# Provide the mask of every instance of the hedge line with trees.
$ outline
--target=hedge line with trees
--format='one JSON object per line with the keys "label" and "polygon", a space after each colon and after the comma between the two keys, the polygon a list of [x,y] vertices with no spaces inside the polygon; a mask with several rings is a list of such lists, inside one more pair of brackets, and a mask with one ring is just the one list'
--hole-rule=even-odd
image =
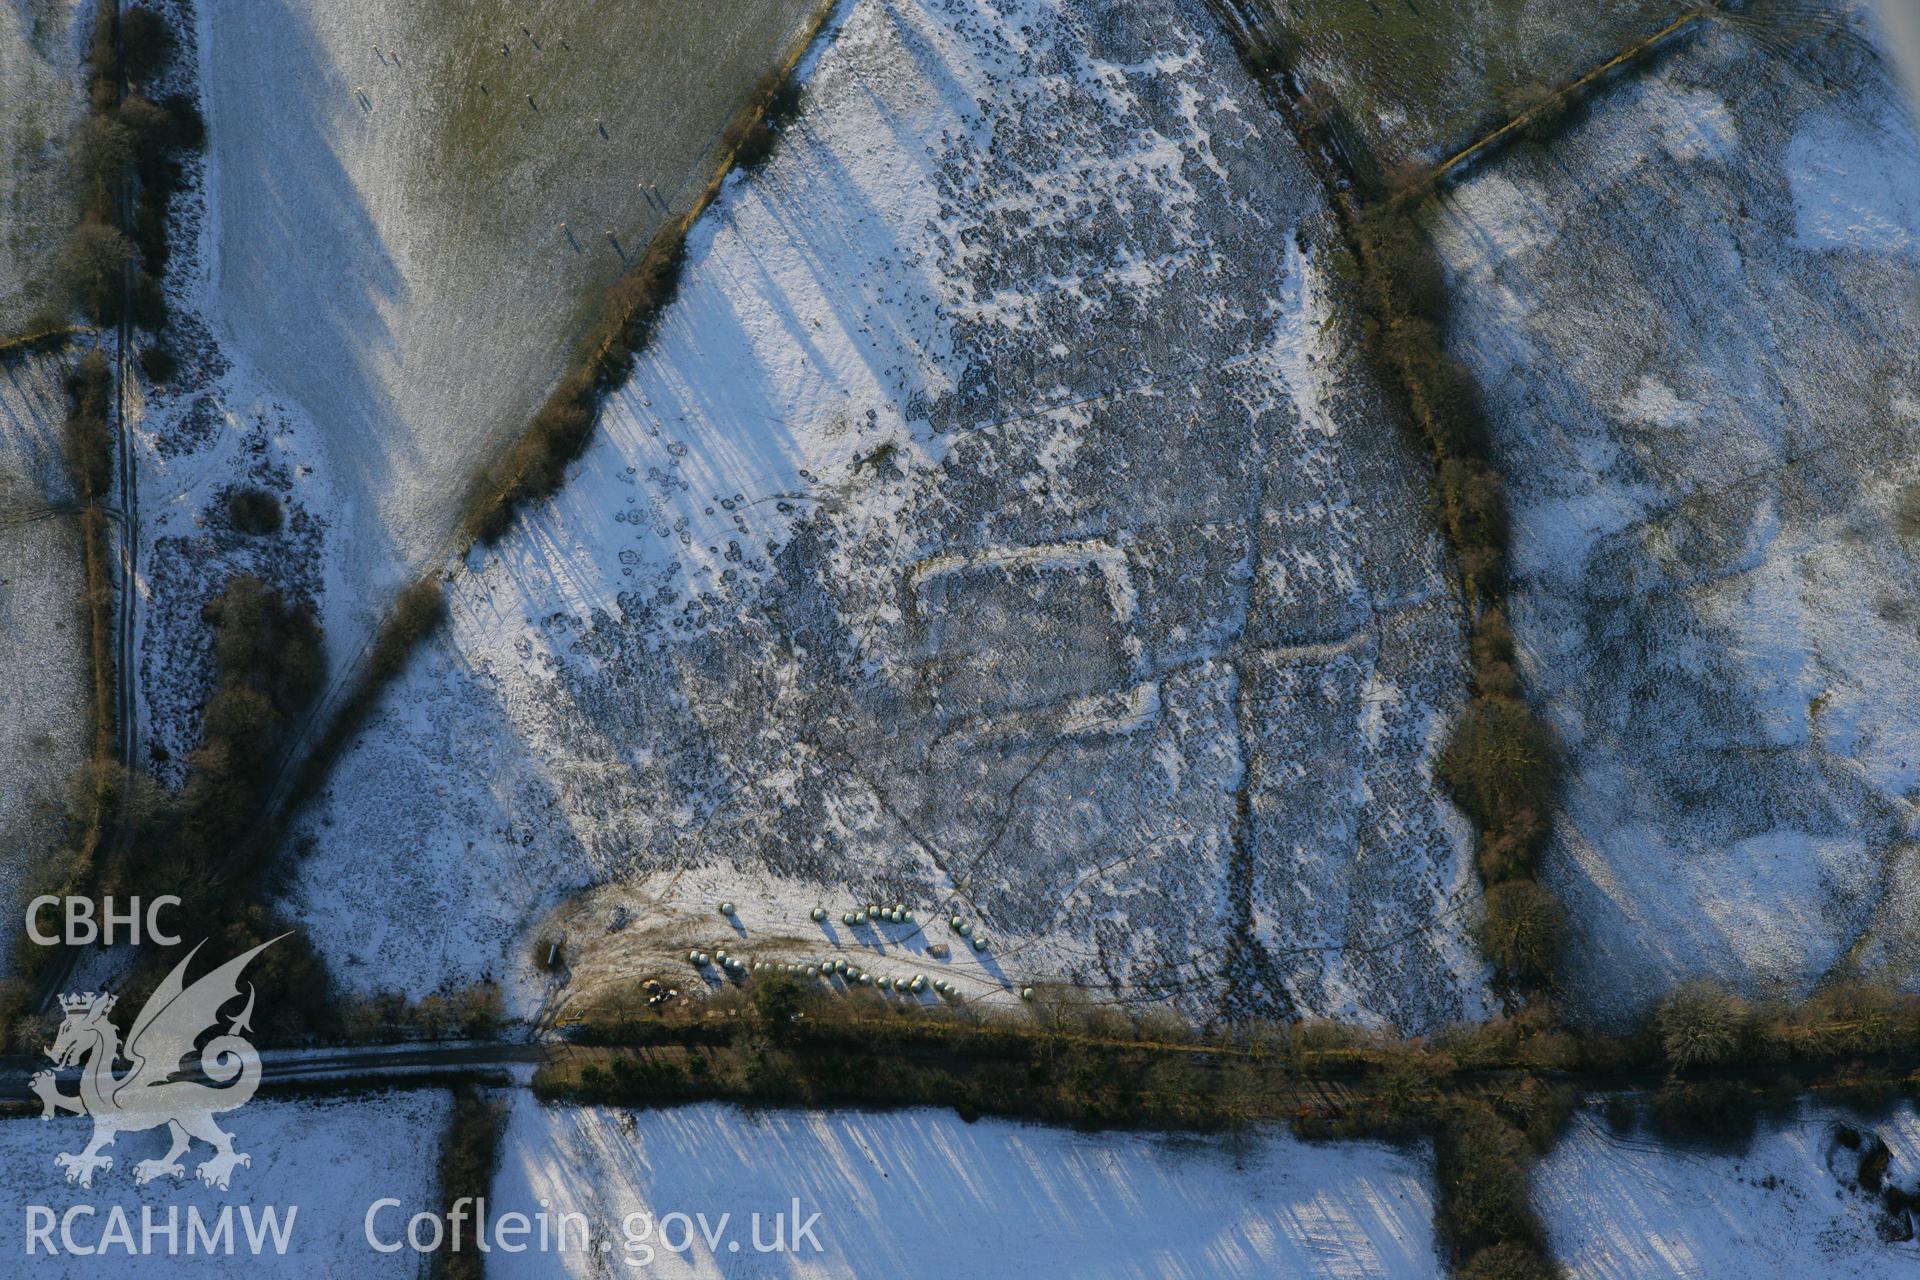
{"label": "hedge line with trees", "polygon": [[[439,577],[429,573],[406,587],[389,610],[345,696],[332,711],[316,741],[297,767],[286,808],[291,813],[320,789],[335,762],[377,704],[382,691],[399,675],[414,648],[432,634],[446,617],[446,603]],[[267,822],[268,830],[277,830],[277,823]]]}
{"label": "hedge line with trees", "polygon": [[432,1280],[482,1280],[485,1274],[484,1256],[477,1242],[486,1225],[475,1221],[474,1213],[487,1198],[500,1158],[507,1109],[502,1102],[469,1086],[455,1089],[452,1114],[443,1139],[437,1167],[438,1192],[443,1221],[452,1221],[454,1205],[465,1198],[469,1212],[462,1219],[462,1234],[457,1240],[450,1235],[432,1255],[428,1273]]}
{"label": "hedge line with trees", "polygon": [[[111,367],[103,352],[94,349],[80,357],[66,379],[67,411],[62,433],[62,451],[68,475],[79,503],[88,673],[88,758],[71,781],[68,820],[64,842],[34,876],[36,891],[65,895],[86,890],[110,812],[122,785],[115,740],[114,585],[106,504],[112,489],[114,448],[112,416],[114,383]],[[16,949],[15,972],[30,978],[40,973],[51,958],[46,949],[23,943]]]}
{"label": "hedge line with trees", "polygon": [[[154,329],[165,322],[164,302],[158,279],[168,252],[164,210],[180,179],[179,154],[202,144],[205,129],[190,98],[153,102],[140,90],[164,69],[173,53],[173,35],[150,9],[97,5],[87,53],[89,110],[69,142],[69,174],[81,215],[59,252],[58,274],[63,304],[105,327],[127,319]],[[89,673],[89,757],[73,784],[73,804],[66,844],[38,874],[39,887],[60,894],[87,892],[94,884],[109,811],[126,800],[125,762],[116,760],[113,602],[115,589],[107,512],[114,481],[115,374],[107,354],[98,347],[81,355],[67,379],[68,410],[61,439],[66,467],[80,505]],[[46,346],[70,334],[65,310],[53,310],[32,320],[29,346]],[[51,959],[46,949],[23,946],[18,957],[20,973],[39,974]]]}
{"label": "hedge line with trees", "polygon": [[[94,891],[119,898],[176,895],[182,900],[176,932],[221,940],[211,951],[227,957],[284,933],[289,926],[258,904],[271,848],[256,837],[255,823],[293,734],[327,672],[323,640],[312,610],[250,575],[235,576],[202,613],[213,634],[215,678],[203,709],[201,741],[186,758],[187,778],[178,793],[167,793],[143,779],[131,806],[130,837],[104,856],[93,880]],[[250,968],[249,977],[261,993],[256,1025],[267,1040],[293,1040],[332,1021],[330,987],[324,967],[305,938],[296,933],[271,946]],[[155,980],[167,960],[154,954],[134,982]]]}
{"label": "hedge line with trees", "polygon": [[173,34],[153,10],[99,4],[88,51],[90,112],[70,140],[70,167],[81,210],[80,220],[63,245],[58,266],[67,304],[104,327],[126,319],[148,330],[160,330],[166,322],[166,303],[160,283],[168,258],[167,206],[181,182],[180,155],[204,144],[204,124],[191,97],[177,95],[155,102],[144,91],[169,64],[174,52]]}
{"label": "hedge line with trees", "polygon": [[1365,335],[1381,366],[1392,373],[1434,462],[1431,500],[1437,519],[1455,554],[1472,618],[1469,648],[1472,665],[1472,693],[1437,761],[1437,772],[1473,823],[1477,834],[1476,864],[1486,891],[1486,914],[1478,932],[1482,953],[1503,978],[1521,990],[1539,991],[1553,975],[1564,934],[1564,914],[1550,893],[1533,878],[1547,837],[1558,784],[1558,754],[1552,733],[1524,701],[1512,637],[1502,606],[1509,529],[1499,473],[1489,455],[1489,431],[1473,380],[1448,353],[1448,295],[1437,259],[1414,211],[1379,202],[1348,219],[1364,297]]}
{"label": "hedge line with trees", "polygon": [[1423,228],[1419,203],[1402,197],[1423,187],[1424,172],[1386,172],[1371,154],[1336,99],[1307,84],[1295,71],[1297,44],[1275,16],[1244,0],[1211,0],[1251,74],[1267,88],[1311,164],[1318,168],[1346,245],[1334,258],[1358,293],[1363,344],[1432,461],[1429,505],[1453,553],[1470,619],[1471,695],[1437,761],[1437,773],[1476,826],[1476,866],[1486,890],[1485,917],[1477,933],[1483,954],[1503,982],[1516,991],[1539,993],[1551,979],[1563,940],[1565,913],[1535,877],[1537,860],[1546,842],[1558,785],[1558,754],[1552,732],[1527,706],[1503,606],[1509,526],[1500,471],[1492,457],[1489,425],[1473,378],[1448,352],[1449,294],[1443,265]]}
{"label": "hedge line with trees", "polygon": [[1632,1034],[1604,1036],[1565,1030],[1540,1000],[1513,1017],[1457,1026],[1426,1040],[1332,1024],[1239,1024],[1224,1038],[1049,990],[1018,1014],[953,1006],[927,1010],[864,991],[841,994],[776,973],[695,1002],[653,1006],[608,996],[572,1036],[580,1048],[536,1075],[535,1090],[544,1099],[615,1105],[676,1105],[710,1099],[820,1107],[950,1106],[964,1118],[995,1115],[1088,1127],[1213,1131],[1284,1121],[1309,1138],[1429,1138],[1435,1149],[1436,1227],[1454,1276],[1483,1280],[1531,1280],[1556,1274],[1529,1197],[1529,1174],[1590,1090],[1613,1097],[1625,1123],[1638,1114],[1660,1135],[1738,1143],[1753,1131],[1757,1115],[1814,1090],[1835,1102],[1876,1106],[1920,1091],[1920,997],[1860,985],[1836,985],[1797,1005],[1753,1005],[1712,987],[1681,988]]}

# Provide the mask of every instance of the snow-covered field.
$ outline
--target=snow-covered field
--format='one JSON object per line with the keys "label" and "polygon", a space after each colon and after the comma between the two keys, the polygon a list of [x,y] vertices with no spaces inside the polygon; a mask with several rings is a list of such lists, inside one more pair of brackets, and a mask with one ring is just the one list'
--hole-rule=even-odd
{"label": "snow-covered field", "polygon": [[11,0],[0,8],[0,338],[24,328],[34,312],[52,302],[52,261],[75,219],[66,170],[65,141],[86,107],[80,64],[91,8],[77,0]]}
{"label": "snow-covered field", "polygon": [[[944,943],[969,992],[1067,976],[1123,999],[1171,1000],[1193,1015],[1314,1012],[1424,1026],[1480,1013],[1484,978],[1461,927],[1477,906],[1463,823],[1435,791],[1428,762],[1462,691],[1461,618],[1424,505],[1423,460],[1404,445],[1361,366],[1336,279],[1320,262],[1333,233],[1316,185],[1202,5],[861,0],[816,57],[803,110],[764,169],[737,177],[692,237],[681,296],[565,489],[453,584],[451,634],[417,662],[341,766],[300,834],[314,842],[288,906],[356,985],[422,988],[521,969],[535,936],[564,932],[576,997],[738,934],[765,952],[803,954],[847,942],[840,915],[868,902],[906,902],[926,921],[956,911],[995,942],[982,958],[941,925],[891,930],[883,949],[914,965]],[[529,931],[565,889],[608,885]],[[735,926],[712,912],[723,897],[741,904]]]}
{"label": "snow-covered field", "polygon": [[[344,1098],[294,1100],[259,1099],[218,1119],[252,1163],[235,1170],[226,1192],[204,1186],[192,1172],[210,1149],[199,1143],[183,1159],[186,1177],[135,1184],[134,1163],[166,1154],[165,1130],[123,1135],[109,1150],[115,1166],[97,1174],[91,1189],[67,1184],[53,1154],[81,1150],[92,1128],[89,1118],[65,1116],[47,1123],[34,1118],[0,1121],[0,1252],[8,1275],[82,1278],[107,1274],[146,1277],[412,1277],[421,1274],[421,1257],[410,1250],[380,1254],[366,1243],[363,1224],[368,1206],[379,1198],[399,1199],[410,1214],[436,1204],[436,1162],[451,1106],[445,1091],[423,1090]],[[77,1204],[95,1211],[72,1220],[77,1244],[104,1246],[98,1255],[28,1253],[28,1206],[44,1206],[59,1218]],[[107,1235],[115,1208],[125,1213],[137,1249],[148,1209],[161,1226],[175,1211],[177,1254],[169,1257],[165,1235],[155,1235],[148,1256],[130,1256]],[[236,1254],[189,1253],[188,1209],[196,1209],[210,1229],[229,1206]],[[242,1210],[250,1210],[257,1226],[270,1208],[283,1225],[294,1210],[284,1255],[268,1243],[258,1258],[249,1251]],[[405,1214],[389,1214],[378,1225],[404,1229]]]}
{"label": "snow-covered field", "polygon": [[[1533,1199],[1567,1280],[1679,1280],[1736,1276],[1751,1280],[1815,1280],[1843,1276],[1856,1280],[1894,1280],[1920,1271],[1920,1243],[1882,1238],[1883,1208],[1857,1185],[1861,1153],[1878,1135],[1892,1155],[1886,1179],[1908,1192],[1920,1185],[1920,1118],[1909,1105],[1873,1124],[1810,1106],[1784,1122],[1764,1124],[1749,1149],[1740,1154],[1716,1154],[1613,1133],[1595,1113],[1582,1113],[1556,1148],[1534,1167]],[[1859,1149],[1842,1143],[1843,1125],[1859,1134]]]}
{"label": "snow-covered field", "polygon": [[[491,1210],[582,1214],[597,1240],[613,1241],[612,1260],[579,1251],[576,1226],[570,1253],[491,1255],[488,1273],[496,1278],[621,1275],[628,1231],[655,1254],[647,1274],[670,1276],[828,1275],[854,1277],[987,1276],[1349,1278],[1440,1277],[1432,1229],[1429,1153],[1362,1143],[1314,1146],[1275,1132],[1228,1141],[1129,1134],[1084,1134],[988,1120],[969,1125],[946,1112],[746,1112],[713,1105],[646,1111],[541,1107],[523,1093],[514,1102]],[[774,1214],[786,1214],[785,1241],[792,1246],[795,1200],[800,1223],[820,1215],[796,1253],[755,1253],[753,1215],[760,1214],[760,1241],[772,1243]],[[678,1253],[662,1246],[683,1239],[676,1212],[725,1230],[709,1245],[694,1219],[694,1247]]]}
{"label": "snow-covered field", "polygon": [[1840,5],[1822,22],[1716,24],[1640,78],[1607,92],[1552,150],[1516,149],[1454,191],[1437,219],[1437,237],[1455,272],[1458,349],[1485,386],[1515,518],[1513,613],[1527,678],[1569,751],[1568,789],[1547,871],[1580,928],[1567,989],[1590,1016],[1628,1016],[1684,975],[1707,972],[1756,990],[1801,994],[1822,974],[1859,972],[1907,984],[1920,978],[1920,680],[1920,176],[1920,142],[1891,75]]}

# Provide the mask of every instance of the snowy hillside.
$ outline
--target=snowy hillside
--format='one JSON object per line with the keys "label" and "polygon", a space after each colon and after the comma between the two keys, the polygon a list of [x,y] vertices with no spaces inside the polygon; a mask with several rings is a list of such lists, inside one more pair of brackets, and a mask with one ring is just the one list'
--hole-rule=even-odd
{"label": "snowy hillside", "polygon": [[210,214],[217,226],[210,263],[209,320],[229,357],[246,362],[313,422],[353,520],[354,564],[375,592],[442,547],[470,475],[522,427],[625,258],[644,247],[667,205],[683,207],[707,149],[753,80],[773,62],[810,4],[803,0],[761,0],[728,6],[724,22],[703,5],[503,4],[452,7],[339,0],[262,6],[255,0],[198,0],[201,61],[211,145]]}
{"label": "snowy hillside", "polygon": [[81,64],[90,7],[75,0],[14,0],[0,8],[0,338],[26,330],[35,313],[55,303],[52,263],[76,216],[67,173],[66,140],[85,109]]}
{"label": "snowy hillside", "polygon": [[[753,945],[785,954],[845,944],[914,964],[940,941],[971,992],[1066,976],[1124,999],[1172,1000],[1190,1014],[1320,1012],[1426,1027],[1479,1011],[1483,976],[1462,935],[1476,905],[1463,824],[1435,791],[1428,762],[1462,691],[1461,618],[1423,502],[1423,461],[1404,445],[1360,363],[1336,278],[1320,266],[1332,230],[1316,184],[1201,6],[850,4],[810,74],[804,108],[765,168],[738,177],[694,234],[681,295],[566,489],[453,584],[451,637],[415,665],[316,805],[291,905],[351,981],[419,987],[519,966],[534,940],[529,908],[596,881],[610,886],[541,928],[566,932],[575,998],[732,933],[712,905],[732,898]],[[995,941],[983,956],[945,928],[848,932],[835,922],[866,902],[904,902],[928,920],[955,911]]]}

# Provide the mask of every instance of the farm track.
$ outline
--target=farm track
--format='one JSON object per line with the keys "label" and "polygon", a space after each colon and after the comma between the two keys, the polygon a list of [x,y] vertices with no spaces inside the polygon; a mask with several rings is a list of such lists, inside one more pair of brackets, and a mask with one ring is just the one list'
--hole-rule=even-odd
{"label": "farm track", "polygon": [[[139,549],[139,488],[137,482],[137,452],[128,410],[128,387],[132,375],[131,332],[134,268],[130,260],[122,269],[122,299],[115,334],[115,428],[120,459],[121,519],[117,522],[121,541],[121,581],[116,632],[116,717],[124,781],[115,826],[115,850],[123,849],[129,836],[126,810],[132,796],[138,738],[135,644]],[[120,95],[124,101],[128,88],[124,67],[125,55],[120,33],[120,0],[105,0],[113,16]],[[120,216],[123,228],[133,227],[132,191],[122,184]]]}

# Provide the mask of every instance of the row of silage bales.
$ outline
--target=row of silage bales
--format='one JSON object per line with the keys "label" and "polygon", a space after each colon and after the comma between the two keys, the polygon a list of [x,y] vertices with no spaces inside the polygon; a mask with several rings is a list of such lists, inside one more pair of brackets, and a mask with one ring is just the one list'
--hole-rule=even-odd
{"label": "row of silage bales", "polygon": [[956,913],[950,916],[948,923],[953,932],[969,943],[976,953],[985,953],[991,945],[989,936],[976,930],[964,917]]}
{"label": "row of silage bales", "polygon": [[[842,912],[840,918],[842,924],[851,927],[885,924],[917,924],[914,911],[903,903],[885,905],[870,901],[865,906]],[[968,940],[975,951],[986,951],[991,944],[987,935],[975,931],[970,923],[957,913],[950,916],[949,924],[955,933]],[[731,900],[722,900],[716,905],[719,914],[737,923],[737,904]],[[830,914],[824,906],[816,904],[809,911],[809,919],[816,924],[824,924]]]}
{"label": "row of silage bales", "polygon": [[[870,902],[839,913],[841,925],[856,928],[889,924],[917,924],[914,911],[903,903],[896,903],[890,906]],[[982,953],[990,949],[991,941],[987,934],[978,932],[961,915],[955,914],[949,918],[949,924],[953,931],[967,941],[974,951]],[[823,906],[816,905],[809,911],[809,917],[815,924],[825,924],[829,914]]]}
{"label": "row of silage bales", "polygon": [[[930,990],[943,999],[957,1001],[962,997],[959,985],[943,977],[929,978],[923,973],[908,975],[881,975],[864,970],[842,957],[830,957],[816,962],[790,961],[746,960],[723,949],[708,952],[696,948],[687,953],[688,963],[698,969],[717,968],[730,977],[743,981],[754,974],[775,973],[809,981],[838,979],[850,990],[856,987],[877,988],[883,992],[919,996]],[[1035,993],[1030,985],[1018,989],[1020,1000],[1031,1001]]]}
{"label": "row of silage bales", "polygon": [[[900,903],[884,905],[874,901],[839,913],[841,925],[855,928],[885,924],[918,924],[917,918],[912,908]],[[977,952],[989,950],[992,942],[987,935],[978,931],[959,914],[949,916],[949,926]],[[724,900],[716,904],[719,914],[737,923],[737,904],[730,900]],[[809,919],[816,924],[826,924],[830,913],[824,906],[816,904],[809,909]]]}
{"label": "row of silage bales", "polygon": [[[700,969],[716,964],[732,977],[740,978],[772,968],[792,976],[813,980],[842,977],[848,986],[876,986],[885,991],[920,994],[930,987],[941,997],[958,1000],[960,993],[958,985],[944,978],[929,980],[921,973],[905,979],[872,974],[848,966],[844,959],[811,964],[788,962],[745,962],[720,950],[711,955],[697,950],[689,952],[688,961]],[[918,924],[913,910],[903,903],[886,904],[871,901],[840,914],[842,924],[853,927],[887,924]],[[991,948],[991,939],[956,912],[948,917],[948,926],[977,953],[984,953]],[[721,900],[716,905],[720,915],[738,924],[738,906],[733,900]],[[809,917],[815,924],[824,924],[830,913],[818,903],[809,910]],[[1034,988],[1025,986],[1018,989],[1019,999],[1031,1002]]]}
{"label": "row of silage bales", "polygon": [[[914,911],[903,903],[886,905],[875,902],[869,902],[840,913],[840,922],[847,927],[876,927],[883,924],[912,924],[917,923]],[[824,923],[828,914],[823,907],[816,906],[809,914],[815,923]]]}
{"label": "row of silage bales", "polygon": [[697,949],[689,951],[687,957],[688,963],[699,970],[715,966],[734,978],[744,978],[749,970],[746,962],[724,950],[717,950],[711,953]]}

